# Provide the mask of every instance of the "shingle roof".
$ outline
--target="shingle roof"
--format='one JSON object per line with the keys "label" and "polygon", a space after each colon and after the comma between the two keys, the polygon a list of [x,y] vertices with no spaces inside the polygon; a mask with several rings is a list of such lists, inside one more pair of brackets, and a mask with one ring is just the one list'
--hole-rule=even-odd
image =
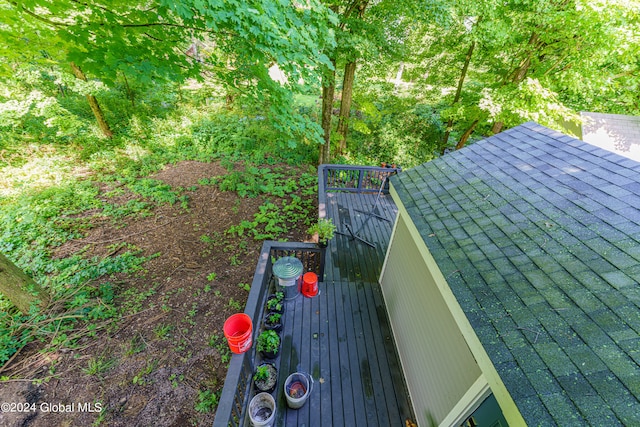
{"label": "shingle roof", "polygon": [[543,127],[535,123],[527,123],[392,177],[393,185],[524,418],[531,425],[640,425],[640,202],[640,163],[628,159]]}

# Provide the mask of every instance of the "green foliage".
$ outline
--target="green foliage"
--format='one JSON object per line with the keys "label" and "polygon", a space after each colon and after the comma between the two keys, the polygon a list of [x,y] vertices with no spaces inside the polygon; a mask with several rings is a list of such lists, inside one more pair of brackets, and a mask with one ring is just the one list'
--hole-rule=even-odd
{"label": "green foliage", "polygon": [[[348,163],[378,165],[382,162],[399,165],[404,168],[412,167],[431,159],[437,154],[444,129],[437,106],[433,107],[425,104],[416,104],[416,100],[410,97],[386,96],[380,93],[380,88],[371,87],[359,95],[357,99],[365,105],[366,109],[356,116],[353,122],[360,125],[354,127],[349,146],[351,150],[350,158],[346,159]],[[368,101],[375,98],[375,102]]]}
{"label": "green foliage", "polygon": [[235,300],[234,298],[230,298],[227,305],[235,311],[240,311],[242,308],[242,306],[240,302]]}
{"label": "green foliage", "polygon": [[276,324],[281,321],[280,320],[282,315],[279,313],[272,313],[267,316],[267,321],[272,324]]}
{"label": "green foliage", "polygon": [[281,311],[283,307],[282,302],[282,300],[277,298],[273,298],[275,299],[269,299],[267,302],[266,306],[268,310]]}
{"label": "green foliage", "polygon": [[219,397],[218,393],[210,390],[206,390],[198,392],[198,401],[195,406],[195,410],[199,412],[208,413],[214,412],[217,406],[219,401]]}
{"label": "green foliage", "polygon": [[88,359],[87,368],[83,368],[83,372],[87,374],[100,377],[114,366],[116,365],[117,361],[116,359],[110,359],[100,356],[100,357]]}
{"label": "green foliage", "polygon": [[259,211],[254,215],[253,220],[243,220],[238,224],[231,227],[225,232],[239,237],[248,236],[256,240],[277,239],[291,227],[301,223],[309,225],[314,200],[310,197],[303,198],[295,193],[299,191],[305,196],[311,196],[317,193],[316,176],[306,173],[302,174],[298,179],[286,175],[284,171],[264,167],[260,168],[248,166],[243,173],[239,172],[211,179],[211,183],[217,183],[220,189],[224,191],[237,191],[240,196],[253,197],[260,195],[278,196],[280,202],[273,202],[268,200],[259,207]]}
{"label": "green foliage", "polygon": [[148,361],[144,366],[132,379],[132,384],[142,386],[149,384],[149,380],[146,376],[150,375],[157,367],[160,361],[156,360]]}
{"label": "green foliage", "polygon": [[[433,102],[443,98],[447,107],[441,110],[443,121],[452,120],[451,135],[457,139],[477,120],[476,133],[488,135],[493,123],[499,122],[510,128],[530,119],[562,131],[566,122],[578,122],[576,111],[594,111],[629,114],[635,114],[639,111],[637,101],[631,102],[621,85],[631,88],[628,71],[638,67],[637,61],[629,61],[630,55],[638,55],[638,32],[630,29],[638,24],[638,2],[610,2],[586,1],[579,4],[562,2],[490,2],[459,2],[452,5],[444,21],[417,27],[410,40],[416,54],[405,75],[418,83],[415,88]],[[453,104],[455,89],[460,81],[462,67],[471,47],[474,47],[459,101]]]}
{"label": "green foliage", "polygon": [[231,356],[231,352],[225,338],[222,336],[217,334],[213,334],[209,340],[209,346],[216,349],[221,358],[221,362],[227,364],[230,360]]}
{"label": "green foliage", "polygon": [[154,333],[158,339],[164,339],[170,336],[171,333],[174,327],[170,324],[159,324],[154,329]]}
{"label": "green foliage", "polygon": [[316,234],[317,232],[319,242],[325,244],[333,238],[336,228],[331,218],[319,218],[316,224],[313,225],[306,231],[310,234]]}
{"label": "green foliage", "polygon": [[[0,320],[0,363],[4,363],[19,349],[36,339],[46,342],[50,350],[61,347],[71,347],[84,335],[95,336],[97,325],[118,315],[114,305],[114,290],[112,284],[105,280],[98,282],[100,278],[107,278],[115,273],[137,271],[147,258],[140,257],[134,247],[117,256],[104,258],[84,258],[81,252],[65,258],[52,258],[52,250],[70,239],[80,237],[88,219],[81,215],[85,210],[99,208],[102,202],[98,198],[98,187],[90,181],[75,181],[71,180],[58,187],[50,187],[40,191],[32,191],[13,198],[6,198],[0,202],[0,250],[27,272],[51,294],[54,300],[60,302],[63,310],[59,312],[33,312],[26,316],[16,313],[5,299],[0,298],[0,306],[3,310]],[[92,282],[98,283],[92,286],[86,286]]]}
{"label": "green foliage", "polygon": [[[151,88],[159,82],[170,81],[181,83],[190,77],[201,80],[206,75],[223,84],[231,96],[240,95],[266,106],[265,112],[274,119],[273,125],[277,131],[286,136],[286,145],[294,147],[300,139],[320,141],[320,127],[292,107],[293,93],[301,92],[317,81],[318,68],[330,65],[323,51],[334,44],[333,35],[328,26],[334,17],[318,0],[308,0],[294,4],[267,0],[213,2],[161,1],[150,4],[117,1],[107,4],[53,3],[42,0],[32,0],[28,2],[2,4],[0,16],[0,34],[7,43],[0,48],[1,74],[12,76],[18,63],[34,63],[39,69],[49,65],[67,67],[72,61],[92,77],[97,77],[110,88],[121,87],[133,105],[139,90]],[[75,92],[82,95],[99,92],[99,82],[90,80]],[[276,62],[287,78],[281,83],[270,78],[268,68]],[[57,114],[49,107],[50,120],[59,122],[58,128],[74,123],[63,118],[64,109]],[[19,112],[25,109],[17,106],[12,110]],[[73,135],[72,129],[63,129],[69,135]]]}
{"label": "green foliage", "polygon": [[143,178],[141,179],[131,179],[127,187],[134,192],[159,204],[164,203],[174,204],[180,197],[178,193],[172,190],[170,186],[161,181],[147,178]]}
{"label": "green foliage", "polygon": [[253,378],[255,382],[260,381],[265,381],[269,376],[269,366],[265,364],[264,364],[257,367]]}
{"label": "green foliage", "polygon": [[294,178],[288,177],[283,173],[267,167],[259,167],[248,164],[243,171],[235,170],[223,176],[212,178],[208,183],[213,185],[217,185],[222,191],[235,191],[242,197],[255,197],[261,194],[270,194],[281,198],[299,189],[298,183]]}
{"label": "green foliage", "polygon": [[266,330],[261,333],[258,337],[257,342],[257,350],[264,352],[275,352],[279,348],[280,344],[280,337],[275,331],[271,330]]}

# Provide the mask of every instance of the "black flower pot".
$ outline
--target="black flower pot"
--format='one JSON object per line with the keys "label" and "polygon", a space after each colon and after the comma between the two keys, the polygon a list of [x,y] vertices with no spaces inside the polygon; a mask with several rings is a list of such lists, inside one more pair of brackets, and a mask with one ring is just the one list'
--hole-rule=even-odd
{"label": "black flower pot", "polygon": [[262,351],[260,352],[263,358],[272,360],[276,358],[279,353],[280,348],[278,348],[273,351]]}
{"label": "black flower pot", "polygon": [[[282,313],[271,311],[266,314],[264,322],[265,329],[269,330],[273,330],[277,332],[280,332],[282,328],[282,317],[281,319]],[[276,316],[277,320],[274,318]]]}
{"label": "black flower pot", "polygon": [[270,393],[274,391],[277,383],[277,379],[278,373],[277,369],[274,364],[270,363],[263,363],[258,366],[257,373],[263,366],[267,371],[268,375],[266,379],[255,379],[254,375],[254,383],[257,390],[261,392],[265,392]]}
{"label": "black flower pot", "polygon": [[281,344],[281,339],[277,332],[272,330],[265,330],[258,336],[257,341],[257,349],[264,358],[271,359],[275,359],[279,351]]}
{"label": "black flower pot", "polygon": [[274,312],[282,314],[284,311],[284,301],[282,300],[279,301],[276,295],[270,295],[267,300],[266,307],[269,312]]}

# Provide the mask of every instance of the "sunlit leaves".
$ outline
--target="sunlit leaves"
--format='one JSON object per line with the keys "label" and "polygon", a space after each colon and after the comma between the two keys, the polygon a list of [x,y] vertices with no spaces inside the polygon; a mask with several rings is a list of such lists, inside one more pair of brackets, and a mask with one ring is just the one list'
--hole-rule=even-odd
{"label": "sunlit leaves", "polygon": [[[0,49],[0,57],[6,65],[5,76],[11,76],[16,64],[28,61],[49,62],[56,64],[76,63],[90,78],[97,78],[111,87],[122,77],[143,85],[152,85],[161,80],[181,82],[188,78],[213,79],[242,95],[281,106],[277,111],[279,123],[292,122],[292,126],[282,126],[290,133],[296,129],[311,132],[310,139],[317,139],[316,128],[292,112],[291,94],[317,83],[320,66],[329,66],[330,62],[324,52],[334,46],[333,32],[328,27],[336,18],[317,0],[292,1],[284,0],[219,1],[209,0],[157,0],[149,2],[114,0],[107,2],[91,2],[31,0],[0,5],[0,33],[7,36],[9,49]],[[285,83],[275,83],[266,71],[276,63],[287,77]]]}

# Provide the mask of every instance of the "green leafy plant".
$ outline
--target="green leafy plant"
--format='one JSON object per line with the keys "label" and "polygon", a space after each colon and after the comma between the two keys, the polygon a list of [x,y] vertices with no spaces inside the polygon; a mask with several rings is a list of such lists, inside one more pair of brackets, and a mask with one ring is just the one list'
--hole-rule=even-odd
{"label": "green leafy plant", "polygon": [[278,311],[282,311],[283,307],[282,303],[277,299],[269,299],[267,302],[267,309],[269,310]]}
{"label": "green leafy plant", "polygon": [[214,412],[214,411],[218,404],[219,400],[218,393],[210,390],[206,390],[198,392],[198,401],[195,406],[195,410],[199,412],[206,413]]}
{"label": "green leafy plant", "polygon": [[145,386],[148,383],[145,377],[153,372],[156,368],[159,362],[160,361],[154,360],[146,363],[146,365],[133,377],[132,382],[135,385]]}
{"label": "green leafy plant", "polygon": [[125,351],[125,356],[131,356],[140,352],[144,351],[146,347],[146,343],[141,335],[137,334],[130,340],[128,345]]}
{"label": "green leafy plant", "polygon": [[319,243],[325,244],[334,237],[334,235],[336,228],[331,218],[328,219],[324,218],[320,218],[317,223],[313,225],[306,231],[310,234],[317,234]]}
{"label": "green leafy plant", "polygon": [[262,352],[273,353],[277,352],[280,345],[280,336],[274,331],[270,330],[266,330],[261,333],[258,337],[257,342],[257,350]]}
{"label": "green leafy plant", "polygon": [[228,363],[231,357],[231,353],[226,341],[223,337],[217,334],[213,334],[210,338],[208,343],[210,347],[215,348],[218,352],[221,358],[222,363]]}
{"label": "green leafy plant", "polygon": [[254,375],[254,381],[264,381],[268,378],[269,374],[269,369],[268,365],[264,364],[262,365],[261,365],[256,368],[256,372]]}
{"label": "green leafy plant", "polygon": [[276,324],[281,320],[282,314],[278,313],[270,313],[267,317],[267,321],[272,324]]}
{"label": "green leafy plant", "polygon": [[154,329],[154,333],[158,339],[163,339],[169,336],[171,332],[173,329],[173,325],[169,324],[159,324],[161,325],[157,325]]}
{"label": "green leafy plant", "polygon": [[232,308],[237,311],[241,310],[242,308],[241,303],[237,301],[233,298],[231,297],[228,302],[228,306]]}
{"label": "green leafy plant", "polygon": [[83,372],[89,375],[100,376],[106,372],[113,367],[117,363],[116,359],[109,359],[102,357],[93,358],[88,361],[87,367],[83,369]]}

